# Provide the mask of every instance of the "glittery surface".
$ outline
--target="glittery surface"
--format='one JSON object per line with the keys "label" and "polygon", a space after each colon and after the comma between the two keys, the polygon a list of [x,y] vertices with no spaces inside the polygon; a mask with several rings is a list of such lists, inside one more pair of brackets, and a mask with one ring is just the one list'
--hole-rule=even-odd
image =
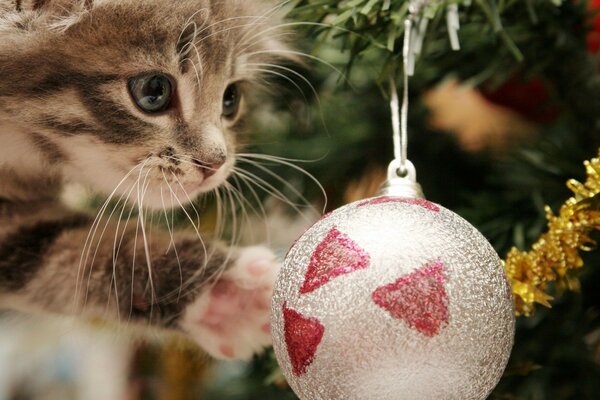
{"label": "glittery surface", "polygon": [[287,350],[292,367],[295,376],[299,376],[305,373],[308,367],[312,362],[324,332],[324,327],[319,321],[314,318],[307,318],[294,310],[287,307],[284,302],[283,309],[285,339]]}
{"label": "glittery surface", "polygon": [[357,206],[362,207],[368,205],[372,205],[388,203],[395,202],[405,203],[417,205],[434,212],[439,212],[440,209],[439,206],[434,203],[428,201],[424,199],[414,198],[407,198],[388,196],[381,196],[364,201],[359,202]]}
{"label": "glittery surface", "polygon": [[444,286],[445,278],[443,272],[443,262],[437,261],[426,264],[418,270],[408,275],[401,277],[394,282],[378,288],[372,294],[373,301],[382,308],[389,312],[393,318],[405,320],[413,328],[425,335],[431,337],[437,335],[441,327],[448,323],[448,298]]}
{"label": "glittery surface", "polygon": [[322,286],[331,280],[339,276],[351,273],[357,270],[367,268],[369,264],[369,255],[352,240],[337,229],[333,227],[319,244],[310,259],[304,282],[300,289],[300,293],[305,294],[313,291]]}
{"label": "glittery surface", "polygon": [[[272,330],[276,355],[284,373],[296,394],[304,400],[484,400],[500,378],[512,347],[514,332],[514,308],[500,259],[486,240],[467,221],[437,204],[438,212],[410,202],[373,201],[359,207],[360,202],[345,206],[335,211],[327,218],[318,222],[303,235],[289,252],[275,287],[272,308]],[[418,273],[424,266],[437,261],[443,262],[442,277],[447,300],[447,322],[442,321],[436,335],[427,336],[406,318],[398,319],[375,302],[372,295],[380,288],[412,275],[414,284],[420,281]],[[369,255],[369,266],[331,279],[324,285],[304,294],[300,293],[314,252],[334,227]],[[293,362],[287,344],[283,303],[307,320],[317,321],[323,328],[322,337],[315,351],[306,351],[314,356],[303,374],[295,374]],[[424,290],[403,290],[403,304],[422,301]],[[427,275],[428,286],[439,288],[440,274]],[[306,346],[299,340],[297,346]]]}

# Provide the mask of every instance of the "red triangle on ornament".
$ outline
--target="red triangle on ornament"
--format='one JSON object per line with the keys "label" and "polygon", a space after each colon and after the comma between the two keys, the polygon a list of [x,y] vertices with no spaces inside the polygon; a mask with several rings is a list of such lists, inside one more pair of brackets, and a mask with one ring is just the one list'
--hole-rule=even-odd
{"label": "red triangle on ornament", "polygon": [[410,327],[417,330],[426,336],[431,337],[437,335],[442,327],[447,324],[449,319],[448,304],[448,297],[444,285],[446,279],[444,275],[444,265],[440,260],[426,264],[416,271],[406,276],[401,277],[394,282],[378,288],[372,293],[372,299],[376,304],[390,313],[392,317],[406,321]]}
{"label": "red triangle on ornament", "polygon": [[354,241],[334,227],[329,231],[325,237],[318,245],[309,262],[304,281],[300,289],[300,293],[305,294],[313,291],[322,286],[331,280],[339,276],[351,273],[357,270],[364,269],[369,266],[370,259],[369,254]]}
{"label": "red triangle on ornament", "polygon": [[308,368],[313,361],[318,347],[322,339],[324,332],[324,326],[315,318],[306,317],[294,310],[290,308],[284,302],[283,306],[284,330],[285,341],[289,358],[292,365],[294,375],[299,376],[305,374]]}

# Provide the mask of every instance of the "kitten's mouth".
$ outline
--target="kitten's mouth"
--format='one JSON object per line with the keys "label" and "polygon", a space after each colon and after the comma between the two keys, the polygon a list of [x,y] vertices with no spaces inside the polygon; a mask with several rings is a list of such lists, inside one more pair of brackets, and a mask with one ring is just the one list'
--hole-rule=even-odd
{"label": "kitten's mouth", "polygon": [[183,194],[187,200],[187,197],[194,198],[200,194],[211,190],[220,185],[223,180],[224,181],[222,168],[207,170],[201,170],[199,174],[195,174],[195,177],[187,181],[180,180],[175,185],[171,184],[171,188],[176,189],[177,194]]}
{"label": "kitten's mouth", "polygon": [[144,172],[133,174],[130,180],[133,191],[137,190],[141,192],[141,199],[137,199],[134,192],[133,201],[141,202],[143,206],[153,209],[180,207],[190,202],[203,193],[207,193],[221,185],[227,177],[229,168],[225,165],[208,165],[196,163],[192,169],[189,163],[186,168],[170,168],[163,166],[153,166],[149,172],[153,177],[148,180]]}

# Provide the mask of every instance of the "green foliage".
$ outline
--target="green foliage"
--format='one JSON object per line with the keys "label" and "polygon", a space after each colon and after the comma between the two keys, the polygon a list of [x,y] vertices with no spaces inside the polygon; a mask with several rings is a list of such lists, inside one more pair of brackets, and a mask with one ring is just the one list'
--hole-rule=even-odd
{"label": "green foliage", "polygon": [[[369,52],[375,52],[381,67],[379,71],[379,80],[384,79],[401,67],[401,50],[404,31],[404,21],[407,17],[409,1],[403,0],[348,0],[344,1],[330,0],[299,0],[290,14],[290,18],[301,21],[309,26],[310,35],[317,38],[314,48],[317,52],[320,47],[333,40],[337,42],[340,49],[348,54],[348,60],[345,66],[348,72],[360,57]],[[436,41],[445,36],[443,25],[445,11],[450,4],[457,4],[460,11],[460,19],[467,29],[469,35],[500,38],[515,60],[522,61],[524,56],[504,25],[503,20],[510,21],[510,30],[516,31],[540,20],[539,14],[550,10],[555,12],[562,0],[509,0],[505,1],[485,0],[435,0],[426,2],[423,15],[431,21],[430,40]],[[522,8],[526,14],[523,19],[513,20],[504,17],[516,8]]]}
{"label": "green foliage", "polygon": [[[587,1],[518,0],[475,0],[469,6],[460,1],[461,51],[451,52],[446,32],[443,1],[437,2],[426,11],[431,23],[411,86],[409,157],[416,165],[421,183],[428,198],[459,212],[479,228],[502,256],[514,245],[524,249],[537,238],[544,227],[543,205],[548,204],[556,210],[570,195],[564,184],[570,178],[582,179],[582,161],[595,155],[600,144],[600,80],[598,60],[586,52],[586,35],[590,21]],[[257,136],[250,150],[298,159],[316,160],[301,165],[321,181],[331,200],[329,208],[340,206],[348,183],[360,177],[372,166],[385,167],[392,156],[389,111],[380,83],[401,69],[400,47],[407,4],[406,0],[299,0],[290,15],[310,39],[305,45],[311,55],[346,71],[350,85],[341,85],[337,72],[326,66],[315,65],[308,76],[319,95],[319,101],[304,101],[312,95],[307,84],[293,75],[282,89],[273,109],[277,122],[260,118],[255,122]],[[515,348],[505,377],[492,395],[492,399],[600,399],[599,362],[600,290],[600,253],[587,254],[585,271],[582,276],[582,293],[558,296],[553,309],[539,311],[535,317],[519,320]],[[500,155],[490,151],[467,154],[450,134],[433,130],[428,124],[429,111],[418,101],[422,92],[450,76],[490,91],[515,77],[542,80],[548,92],[548,105],[558,110],[557,116],[539,125],[538,135],[528,141],[515,142],[508,153]],[[242,386],[235,397],[213,397],[230,399],[294,398],[292,394],[270,384],[274,366],[273,357],[268,355],[255,361],[252,368],[238,384]],[[293,182],[309,199],[320,200],[319,192],[313,183],[287,168],[273,166],[273,170],[287,182]],[[277,187],[282,185],[260,171],[254,172]]]}

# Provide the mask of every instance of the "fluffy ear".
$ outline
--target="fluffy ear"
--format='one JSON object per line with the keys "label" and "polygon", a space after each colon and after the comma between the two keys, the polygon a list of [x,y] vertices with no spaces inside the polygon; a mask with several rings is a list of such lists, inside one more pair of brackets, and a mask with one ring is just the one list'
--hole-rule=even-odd
{"label": "fluffy ear", "polygon": [[18,11],[53,11],[61,13],[75,9],[89,9],[92,7],[94,0],[15,0],[15,6]]}

